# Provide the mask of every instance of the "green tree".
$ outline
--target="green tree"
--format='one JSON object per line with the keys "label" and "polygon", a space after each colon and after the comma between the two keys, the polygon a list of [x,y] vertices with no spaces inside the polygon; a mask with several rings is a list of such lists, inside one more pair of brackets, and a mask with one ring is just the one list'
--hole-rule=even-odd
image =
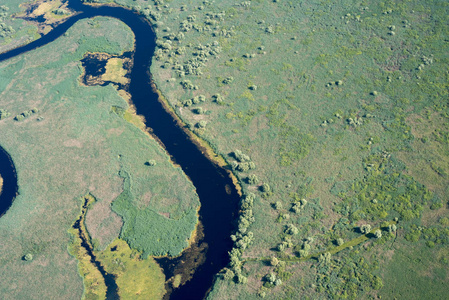
{"label": "green tree", "polygon": [[371,225],[367,224],[363,224],[365,225],[360,226],[360,229],[361,233],[366,234],[368,234],[371,230]]}
{"label": "green tree", "polygon": [[258,183],[259,181],[259,177],[258,179],[257,175],[253,174],[250,174],[247,178],[246,180],[248,184],[252,184],[253,185]]}
{"label": "green tree", "polygon": [[23,255],[23,259],[26,261],[32,261],[33,259],[33,255],[31,253],[27,253],[24,257]]}
{"label": "green tree", "polygon": [[376,238],[381,238],[382,237],[382,233],[380,229],[376,229],[378,230],[375,230],[374,234]]}

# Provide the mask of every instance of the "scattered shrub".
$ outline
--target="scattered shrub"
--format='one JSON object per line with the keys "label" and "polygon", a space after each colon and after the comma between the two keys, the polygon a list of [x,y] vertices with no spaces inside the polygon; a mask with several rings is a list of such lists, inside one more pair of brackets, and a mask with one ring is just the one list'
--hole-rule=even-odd
{"label": "scattered shrub", "polygon": [[207,124],[207,121],[203,120],[200,121],[195,125],[199,128],[205,128]]}
{"label": "scattered shrub", "polygon": [[24,115],[20,114],[22,115],[19,115],[15,116],[14,120],[19,121],[23,121],[25,119]]}
{"label": "scattered shrub", "polygon": [[11,114],[5,109],[0,109],[0,120],[4,119],[10,116]]}
{"label": "scattered shrub", "polygon": [[331,254],[329,252],[325,252],[327,253],[322,254],[318,257],[318,261],[321,263],[325,264],[329,264],[331,261]]}
{"label": "scattered shrub", "polygon": [[279,264],[279,259],[277,259],[277,258],[273,256],[272,258],[271,256],[270,265],[273,266],[278,266]]}
{"label": "scattered shrub", "polygon": [[368,234],[371,230],[371,225],[367,224],[363,224],[365,225],[360,226],[360,232],[364,234]]}
{"label": "scattered shrub", "polygon": [[33,259],[33,255],[31,253],[27,253],[27,254],[23,256],[23,260],[28,261],[32,261]]}
{"label": "scattered shrub", "polygon": [[263,183],[261,187],[260,188],[261,191],[265,193],[268,192],[272,191],[271,190],[271,188],[269,184],[267,183]]}
{"label": "scattered shrub", "polygon": [[288,226],[287,224],[287,227],[285,231],[286,234],[294,235],[298,234],[299,231],[297,227],[296,228],[293,224],[289,224]]}
{"label": "scattered shrub", "polygon": [[382,237],[382,233],[380,229],[377,229],[374,233],[375,237],[378,238],[378,239]]}
{"label": "scattered shrub", "polygon": [[219,104],[223,104],[224,102],[224,98],[218,93],[212,96],[214,102],[218,103]]}
{"label": "scattered shrub", "polygon": [[243,153],[239,150],[235,150],[233,153],[234,158],[238,161],[241,162],[247,162],[251,160],[249,156]]}
{"label": "scattered shrub", "polygon": [[199,107],[192,110],[192,112],[194,112],[196,114],[203,114],[204,112],[203,108],[201,107]]}
{"label": "scattered shrub", "polygon": [[392,233],[392,232],[396,232],[397,228],[398,227],[394,224],[388,226],[388,231]]}
{"label": "scattered shrub", "polygon": [[259,182],[259,178],[254,174],[251,174],[247,177],[246,182],[249,184],[253,185],[258,183]]}
{"label": "scattered shrub", "polygon": [[229,77],[228,77],[222,81],[224,84],[229,84],[233,82],[234,80],[235,79],[231,76]]}
{"label": "scattered shrub", "polygon": [[149,160],[147,163],[146,161],[146,165],[151,166],[156,166],[157,162],[153,159]]}
{"label": "scattered shrub", "polygon": [[279,210],[283,208],[283,206],[281,202],[279,201],[278,201],[274,203],[273,206],[276,210]]}

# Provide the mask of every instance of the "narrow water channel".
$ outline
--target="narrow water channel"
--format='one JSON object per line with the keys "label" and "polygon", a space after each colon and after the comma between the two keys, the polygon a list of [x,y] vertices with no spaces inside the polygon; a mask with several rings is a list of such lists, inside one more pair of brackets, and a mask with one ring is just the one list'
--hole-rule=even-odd
{"label": "narrow water channel", "polygon": [[97,268],[102,275],[105,281],[106,289],[106,299],[110,300],[114,300],[119,299],[118,292],[118,287],[115,280],[115,276],[106,272],[103,266],[96,258],[96,257],[85,233],[82,229],[84,225],[85,220],[85,216],[87,211],[89,199],[85,197],[80,216],[75,222],[73,226],[78,232],[78,236],[81,240],[81,246],[86,250],[87,254],[90,258],[90,262]]}
{"label": "narrow water channel", "polygon": [[[196,188],[201,204],[199,215],[203,230],[203,236],[196,247],[205,253],[204,262],[196,268],[192,278],[187,283],[172,291],[165,298],[174,299],[204,299],[212,285],[216,274],[229,263],[228,252],[232,247],[230,236],[233,230],[233,222],[238,210],[239,196],[227,171],[211,162],[189,138],[186,132],[188,129],[179,127],[173,116],[165,110],[151,84],[151,75],[149,71],[151,61],[155,48],[155,34],[149,22],[143,17],[129,10],[119,7],[98,6],[94,7],[83,5],[80,0],[69,0],[69,8],[79,13],[68,19],[41,38],[22,47],[0,54],[0,61],[5,60],[47,44],[53,41],[64,33],[78,20],[98,16],[104,16],[116,18],[122,21],[135,33],[135,47],[133,55],[133,65],[130,76],[129,93],[139,115],[143,115],[146,120],[146,125],[159,140],[174,160],[191,180]],[[158,260],[167,277],[183,272],[182,265],[190,256],[185,254],[175,259],[165,258]]]}

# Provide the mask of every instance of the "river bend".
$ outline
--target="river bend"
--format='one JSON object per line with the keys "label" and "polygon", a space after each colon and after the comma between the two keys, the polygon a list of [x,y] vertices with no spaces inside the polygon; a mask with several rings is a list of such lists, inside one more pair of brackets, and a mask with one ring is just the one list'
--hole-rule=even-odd
{"label": "river bend", "polygon": [[[230,236],[234,228],[232,224],[238,210],[239,195],[227,171],[212,162],[202,152],[189,138],[186,132],[188,129],[179,127],[177,122],[171,114],[165,110],[151,84],[150,66],[156,45],[155,40],[156,36],[149,22],[142,16],[130,10],[121,7],[101,6],[89,6],[82,4],[80,0],[69,0],[69,8],[77,13],[70,17],[47,34],[28,44],[0,54],[0,62],[50,43],[62,35],[78,20],[99,16],[111,17],[121,20],[132,30],[135,36],[135,46],[133,54],[133,65],[130,75],[130,82],[128,91],[139,115],[143,115],[146,120],[146,125],[159,140],[169,154],[191,180],[196,188],[201,204],[199,214],[202,225],[204,236],[200,242],[206,250],[205,262],[197,268],[191,280],[171,292],[169,299],[201,299],[205,297],[213,283],[216,274],[229,263],[228,252],[232,247]],[[164,259],[158,260],[167,275],[173,275],[176,264],[182,261],[182,257],[175,259]],[[1,201],[9,197],[11,202],[17,191],[17,180],[13,170],[15,180],[9,181],[5,180],[5,186],[10,186],[11,191],[2,193]],[[0,172],[4,172],[8,167],[0,166]],[[11,159],[9,165],[13,167]]]}

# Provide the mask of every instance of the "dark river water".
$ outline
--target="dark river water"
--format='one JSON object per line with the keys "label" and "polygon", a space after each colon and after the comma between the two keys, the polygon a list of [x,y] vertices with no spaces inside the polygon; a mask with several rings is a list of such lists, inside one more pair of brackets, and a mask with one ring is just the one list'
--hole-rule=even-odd
{"label": "dark river water", "polygon": [[[155,48],[155,34],[149,22],[143,17],[129,10],[119,7],[92,7],[84,5],[78,0],[69,0],[69,7],[79,13],[66,20],[51,31],[37,40],[26,45],[0,54],[0,62],[52,42],[64,33],[78,20],[98,16],[112,17],[121,20],[135,33],[135,47],[133,55],[133,64],[130,75],[131,80],[128,89],[138,114],[145,117],[147,127],[151,128],[153,134],[157,137],[169,154],[191,180],[195,186],[201,202],[199,214],[203,230],[203,234],[198,246],[202,251],[206,253],[202,264],[197,267],[191,279],[183,285],[171,291],[166,297],[172,299],[203,299],[207,294],[213,283],[216,274],[229,263],[228,252],[232,247],[230,236],[234,228],[233,221],[238,211],[239,196],[232,181],[227,172],[210,161],[194,143],[189,139],[185,128],[180,128],[175,120],[163,107],[151,85],[151,76],[149,69]],[[0,164],[0,172],[5,179],[6,188],[1,197],[2,202],[11,203],[17,191],[17,181],[12,163]],[[167,278],[173,275],[183,273],[183,266],[190,258],[185,254],[177,258],[162,258],[157,260],[164,270]],[[9,208],[10,204],[6,204],[0,214],[2,214]],[[6,161],[0,156],[0,162]]]}
{"label": "dark river water", "polygon": [[3,179],[3,184],[2,191],[0,195],[0,217],[8,210],[17,194],[18,190],[16,171],[13,163],[8,153],[0,146],[0,173]]}

